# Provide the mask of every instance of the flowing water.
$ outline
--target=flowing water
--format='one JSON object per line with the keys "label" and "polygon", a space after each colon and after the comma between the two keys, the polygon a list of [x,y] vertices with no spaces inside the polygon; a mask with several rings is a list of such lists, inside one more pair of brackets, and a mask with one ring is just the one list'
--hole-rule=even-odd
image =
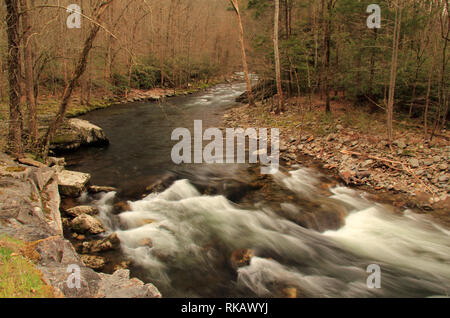
{"label": "flowing water", "polygon": [[[164,103],[122,105],[88,114],[85,118],[102,127],[112,142],[109,148],[101,149],[85,149],[67,157],[74,164],[73,169],[92,173],[94,184],[117,186],[121,190],[120,194],[110,193],[98,198],[91,198],[100,208],[102,221],[120,236],[123,253],[133,261],[132,271],[134,275],[157,286],[165,297],[281,297],[289,290],[295,289],[298,297],[425,297],[448,296],[450,292],[450,234],[449,230],[412,211],[393,213],[394,208],[368,200],[364,194],[344,187],[331,185],[330,178],[313,169],[299,166],[292,172],[281,171],[269,181],[275,190],[263,196],[250,188],[255,176],[246,165],[203,165],[175,166],[170,159],[172,129],[179,127],[191,128],[195,119],[203,119],[205,128],[219,125],[223,112],[234,105],[234,99],[245,89],[243,84],[218,86],[204,93],[193,96],[173,98]],[[167,190],[137,199],[136,194],[169,172],[176,180]],[[255,255],[247,265],[238,269],[230,259],[233,252],[239,249],[251,249]],[[381,288],[369,288],[367,267],[372,264],[378,265],[381,270]],[[117,216],[112,212],[115,196],[130,198],[130,210]],[[337,228],[335,222],[344,218],[344,225]]]}

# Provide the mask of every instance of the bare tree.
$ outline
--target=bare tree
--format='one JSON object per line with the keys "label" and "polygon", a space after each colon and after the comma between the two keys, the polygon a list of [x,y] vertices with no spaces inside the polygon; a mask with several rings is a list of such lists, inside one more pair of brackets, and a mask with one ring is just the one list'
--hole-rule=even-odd
{"label": "bare tree", "polygon": [[387,108],[387,120],[388,136],[388,140],[391,145],[393,137],[393,113],[395,97],[396,79],[397,75],[398,57],[399,46],[401,30],[402,12],[402,8],[401,4],[398,0],[394,3],[395,9],[394,34],[393,35],[393,49],[391,66],[390,79],[389,92],[389,96]]}
{"label": "bare tree", "polygon": [[8,49],[8,79],[10,87],[9,92],[10,102],[9,100],[10,110],[9,132],[8,141],[8,149],[10,153],[19,158],[23,154],[22,131],[22,116],[20,108],[20,55],[19,44],[20,40],[19,33],[19,13],[18,0],[5,0],[7,11],[6,21],[7,23]]}
{"label": "bare tree", "polygon": [[279,0],[275,0],[275,6],[274,29],[274,49],[275,61],[276,77],[278,97],[278,106],[277,113],[282,113],[284,110],[284,103],[282,86],[281,77],[280,53],[279,50],[279,22],[280,8],[280,4]]}
{"label": "bare tree", "polygon": [[50,145],[51,142],[57,130],[63,121],[74,89],[78,81],[85,71],[87,66],[89,54],[93,46],[93,43],[100,29],[100,21],[104,12],[110,3],[115,0],[110,0],[106,1],[100,0],[95,8],[93,12],[93,19],[89,34],[85,41],[83,50],[80,55],[74,72],[64,91],[63,97],[58,112],[52,121],[48,129],[46,134],[43,138],[41,145],[41,154],[43,158],[47,157]]}
{"label": "bare tree", "polygon": [[37,116],[36,103],[34,93],[34,81],[33,66],[31,28],[29,9],[30,7],[29,0],[20,0],[22,29],[23,31],[23,47],[24,69],[25,91],[27,106],[27,121],[30,140],[33,148],[35,146],[38,138],[37,123]]}
{"label": "bare tree", "polygon": [[244,71],[244,73],[247,85],[248,98],[249,104],[250,106],[254,106],[254,97],[253,97],[251,81],[249,75],[248,67],[245,48],[244,33],[243,25],[238,3],[238,0],[229,0],[233,7],[235,11],[237,16],[240,34],[240,42],[242,54],[242,60]]}

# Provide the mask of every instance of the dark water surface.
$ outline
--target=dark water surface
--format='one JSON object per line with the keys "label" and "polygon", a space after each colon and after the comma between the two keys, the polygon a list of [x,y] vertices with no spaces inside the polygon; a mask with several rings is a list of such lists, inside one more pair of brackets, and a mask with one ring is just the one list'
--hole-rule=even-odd
{"label": "dark water surface", "polygon": [[[118,215],[120,222],[114,222],[113,207],[114,193],[107,194],[93,202],[100,208],[102,221],[120,237],[124,254],[133,261],[132,273],[145,281],[154,283],[166,297],[281,297],[294,291],[297,297],[419,297],[448,296],[450,292],[450,231],[410,211],[404,211],[403,216],[392,214],[392,207],[368,201],[364,194],[341,186],[323,187],[327,183],[332,184],[330,178],[301,165],[289,173],[278,173],[271,181],[274,185],[268,193],[264,187],[253,194],[250,190],[256,177],[243,165],[211,165],[175,166],[170,159],[172,144],[170,138],[174,128],[183,127],[192,128],[194,120],[204,120],[204,128],[220,126],[223,111],[235,105],[234,100],[245,88],[244,84],[222,85],[193,96],[172,98],[163,103],[121,105],[87,114],[84,118],[103,128],[112,144],[107,148],[82,150],[67,157],[72,169],[91,173],[93,184],[114,186],[126,193],[142,193],[144,188],[168,173],[175,173],[177,181],[169,188],[161,193],[154,193],[142,199],[135,198],[130,202],[131,210]],[[232,253],[238,249],[251,249],[255,255],[247,266],[236,268],[230,260]],[[373,263],[381,268],[381,288],[369,289],[367,267]],[[343,219],[345,224],[338,229],[319,232],[314,230]]]}

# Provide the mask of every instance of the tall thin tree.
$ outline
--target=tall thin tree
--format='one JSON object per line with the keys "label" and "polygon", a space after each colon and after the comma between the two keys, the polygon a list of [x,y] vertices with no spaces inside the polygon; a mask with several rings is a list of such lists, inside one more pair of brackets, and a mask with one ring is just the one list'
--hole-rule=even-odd
{"label": "tall thin tree", "polygon": [[238,0],[229,0],[234,9],[237,16],[239,29],[240,42],[242,57],[242,61],[247,87],[249,105],[254,107],[254,99],[252,91],[252,87],[250,78],[249,73],[246,54],[244,36],[244,32],[241,15],[239,7]]}
{"label": "tall thin tree", "polygon": [[22,131],[22,114],[20,108],[20,75],[21,71],[20,64],[20,54],[19,45],[20,41],[19,32],[19,11],[18,0],[5,0],[7,11],[6,19],[7,25],[8,47],[8,71],[10,116],[8,142],[8,151],[14,156],[19,157],[23,154]]}

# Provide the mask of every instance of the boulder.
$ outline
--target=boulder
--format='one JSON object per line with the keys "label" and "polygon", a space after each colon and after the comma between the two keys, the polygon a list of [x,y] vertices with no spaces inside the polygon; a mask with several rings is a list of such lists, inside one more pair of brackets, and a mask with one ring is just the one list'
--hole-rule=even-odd
{"label": "boulder", "polygon": [[66,213],[71,216],[75,218],[84,214],[90,215],[92,216],[100,214],[98,208],[90,206],[78,206],[67,210],[66,209]]}
{"label": "boulder", "polygon": [[236,269],[242,267],[244,267],[250,265],[251,260],[255,255],[253,250],[247,249],[238,249],[233,252],[231,256],[231,263],[232,267]]}
{"label": "boulder", "polygon": [[161,294],[155,286],[151,284],[145,284],[136,278],[130,279],[130,271],[126,269],[117,270],[113,275],[99,274],[102,278],[99,287],[97,298],[162,298]]}
{"label": "boulder", "polygon": [[91,194],[103,193],[116,192],[119,190],[113,187],[101,186],[90,186],[88,190]]}
{"label": "boulder", "polygon": [[85,120],[77,119],[70,119],[62,124],[62,125],[54,136],[50,149],[55,152],[62,152],[76,150],[83,146],[99,146],[108,145],[109,141],[101,128]]}
{"label": "boulder", "polygon": [[88,242],[84,242],[81,247],[81,252],[85,254],[93,253],[97,253],[104,252],[117,249],[120,247],[120,240],[116,233],[114,233],[102,240],[92,241]]}
{"label": "boulder", "polygon": [[106,263],[104,258],[99,256],[87,255],[81,255],[81,259],[84,264],[89,268],[93,269],[94,270],[100,270],[104,268],[105,264]]}
{"label": "boulder", "polygon": [[87,185],[91,178],[89,174],[84,173],[65,170],[60,171],[62,172],[58,172],[58,181],[60,194],[64,196],[71,197],[79,197],[85,189]]}
{"label": "boulder", "polygon": [[84,233],[88,232],[95,235],[95,234],[99,234],[105,232],[105,228],[103,224],[97,219],[89,215],[85,214],[84,214],[72,220],[71,225],[73,230],[79,233]]}

